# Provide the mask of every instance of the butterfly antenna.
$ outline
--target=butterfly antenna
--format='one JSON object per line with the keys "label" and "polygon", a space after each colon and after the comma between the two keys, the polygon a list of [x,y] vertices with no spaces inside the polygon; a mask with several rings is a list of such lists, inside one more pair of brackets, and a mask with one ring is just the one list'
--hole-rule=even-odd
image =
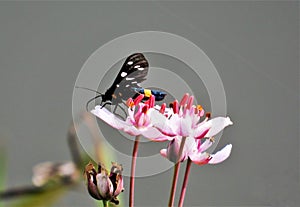
{"label": "butterfly antenna", "polygon": [[78,88],[88,90],[94,92],[98,94],[103,95],[103,94],[95,90],[88,88],[79,86],[75,86],[75,88]]}
{"label": "butterfly antenna", "polygon": [[94,92],[98,94],[100,94],[96,96],[89,100],[86,104],[86,110],[89,111],[88,108],[89,104],[94,100],[98,98],[103,96],[103,94],[95,90],[88,88],[79,86],[75,86],[75,88],[78,88]]}

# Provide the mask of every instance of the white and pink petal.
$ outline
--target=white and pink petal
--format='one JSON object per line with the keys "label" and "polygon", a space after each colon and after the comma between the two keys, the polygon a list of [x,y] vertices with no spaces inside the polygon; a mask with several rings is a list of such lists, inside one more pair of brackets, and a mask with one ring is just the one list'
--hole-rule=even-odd
{"label": "white and pink petal", "polygon": [[206,139],[205,141],[201,143],[202,139],[201,141],[200,139],[197,147],[198,152],[203,152],[205,151],[212,146],[213,142],[211,139]]}
{"label": "white and pink petal", "polygon": [[211,128],[212,127],[207,126],[204,124],[200,126],[195,129],[194,129],[193,133],[193,137],[196,139],[200,139],[204,138]]}
{"label": "white and pink petal", "polygon": [[91,111],[91,113],[92,113],[105,122],[111,126],[117,129],[121,129],[129,125],[124,121],[118,118],[112,113],[105,108],[103,108],[100,106],[96,106],[94,110]]}
{"label": "white and pink petal", "polygon": [[189,155],[189,157],[192,161],[193,162],[198,165],[203,165],[208,163],[210,159],[210,155],[209,154],[204,152],[205,153],[196,152],[198,153],[193,153]]}
{"label": "white and pink petal", "polygon": [[[177,134],[178,135],[186,137],[190,136],[190,135],[192,131],[192,122],[191,117],[187,116],[189,117],[183,118],[178,118],[178,120],[173,121],[174,122],[169,124],[172,124],[174,130],[176,130]],[[172,118],[170,119],[172,120]]]}
{"label": "white and pink petal", "polygon": [[229,144],[227,145],[222,149],[215,154],[211,155],[211,160],[210,158],[209,164],[217,164],[222,162],[228,158],[230,156],[232,148],[232,144]]}
{"label": "white and pink petal", "polygon": [[167,155],[167,149],[162,149],[161,148],[160,153],[163,157],[168,158]]}
{"label": "white and pink petal", "polygon": [[163,142],[168,140],[172,140],[172,137],[168,136],[165,135],[161,133],[158,129],[152,127],[148,127],[143,130],[140,130],[141,134],[145,137],[151,140],[152,141],[159,142]]}
{"label": "white and pink petal", "polygon": [[177,135],[176,131],[173,130],[171,122],[162,115],[163,116],[156,116],[157,114],[155,116],[155,117],[159,119],[154,119],[154,117],[153,119],[154,115],[151,119],[151,124],[152,122],[153,127],[157,128],[162,134],[169,136],[175,136]]}
{"label": "white and pink petal", "polygon": [[217,117],[210,120],[205,122],[205,123],[200,125],[199,127],[207,128],[211,128],[210,129],[206,134],[205,137],[211,137],[217,134],[221,131],[226,127],[233,124],[230,119],[229,117]]}

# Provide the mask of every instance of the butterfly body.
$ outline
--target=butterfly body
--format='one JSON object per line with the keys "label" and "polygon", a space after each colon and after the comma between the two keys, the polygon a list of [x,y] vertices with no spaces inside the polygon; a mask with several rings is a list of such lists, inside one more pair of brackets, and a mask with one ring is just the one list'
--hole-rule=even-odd
{"label": "butterfly body", "polygon": [[160,101],[164,99],[164,98],[167,94],[165,92],[158,90],[149,89],[141,88],[132,88],[132,90],[133,90],[137,93],[136,97],[139,94],[143,94],[145,95],[144,100],[146,100],[152,95],[154,95],[155,99],[155,101]]}

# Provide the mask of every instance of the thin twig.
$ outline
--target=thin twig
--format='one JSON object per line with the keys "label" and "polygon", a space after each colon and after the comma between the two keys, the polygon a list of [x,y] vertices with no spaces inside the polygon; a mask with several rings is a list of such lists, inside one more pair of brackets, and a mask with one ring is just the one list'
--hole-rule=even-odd
{"label": "thin twig", "polygon": [[20,196],[24,195],[34,195],[39,194],[43,192],[44,192],[44,188],[40,187],[32,186],[27,186],[25,187],[20,187],[12,189],[9,189],[2,192],[0,192],[0,199],[9,199]]}

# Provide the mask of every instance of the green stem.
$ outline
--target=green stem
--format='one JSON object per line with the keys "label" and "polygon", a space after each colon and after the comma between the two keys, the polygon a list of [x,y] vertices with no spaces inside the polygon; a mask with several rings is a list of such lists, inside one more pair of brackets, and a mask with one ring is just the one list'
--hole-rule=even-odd
{"label": "green stem", "polygon": [[131,172],[130,182],[129,199],[129,206],[132,207],[134,206],[134,191],[135,175],[136,165],[136,161],[138,150],[138,148],[140,136],[138,135],[135,140],[132,155]]}
{"label": "green stem", "polygon": [[109,207],[109,202],[105,200],[103,200],[103,207]]}
{"label": "green stem", "polygon": [[178,159],[175,165],[174,166],[174,171],[173,176],[172,185],[170,193],[169,202],[168,206],[171,207],[175,206],[174,205],[174,201],[176,189],[178,178],[179,171],[180,167],[180,164],[181,160],[179,160],[181,157],[183,150],[186,139],[186,137],[182,137],[182,138],[178,155]]}
{"label": "green stem", "polygon": [[184,179],[181,192],[179,202],[178,207],[183,207],[184,199],[185,199],[185,195],[187,187],[189,175],[191,167],[192,162],[190,158],[188,158],[187,165],[186,164],[186,169],[184,177]]}

